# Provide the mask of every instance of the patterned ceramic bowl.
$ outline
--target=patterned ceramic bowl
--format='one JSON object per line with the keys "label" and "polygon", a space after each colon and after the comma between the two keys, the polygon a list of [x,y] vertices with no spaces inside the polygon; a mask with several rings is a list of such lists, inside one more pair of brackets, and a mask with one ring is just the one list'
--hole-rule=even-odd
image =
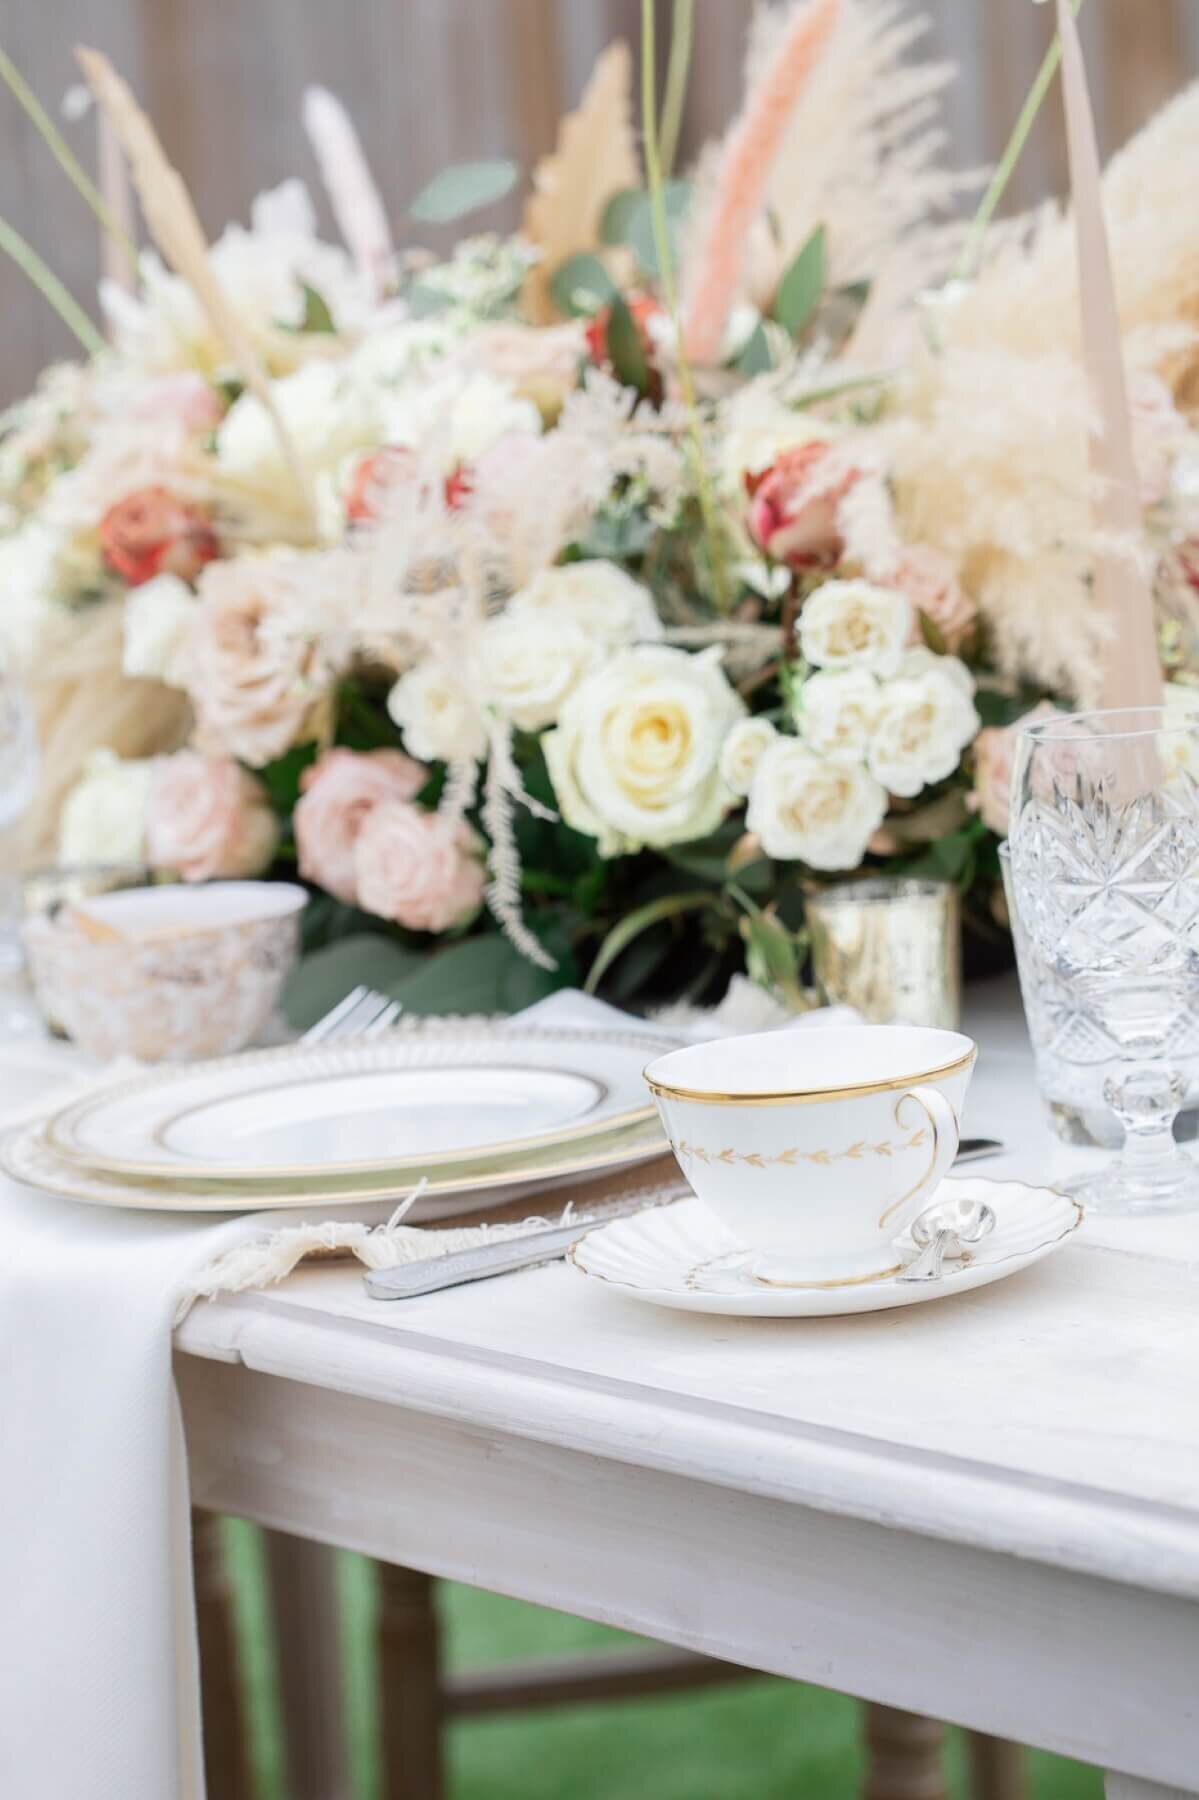
{"label": "patterned ceramic bowl", "polygon": [[234,1053],[253,1041],[267,1023],[299,951],[299,917],[308,896],[301,887],[283,883],[227,882],[201,885],[140,888],[87,900],[82,911],[62,906],[55,915],[28,919],[23,932],[39,1004],[86,1052],[101,1058],[129,1055],[144,1061],[188,1061]]}

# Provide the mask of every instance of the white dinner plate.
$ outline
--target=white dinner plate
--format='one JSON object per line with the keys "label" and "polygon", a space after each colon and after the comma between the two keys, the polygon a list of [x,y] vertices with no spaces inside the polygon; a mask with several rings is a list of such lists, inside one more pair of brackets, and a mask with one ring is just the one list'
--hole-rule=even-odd
{"label": "white dinner plate", "polygon": [[[834,1287],[784,1287],[759,1281],[749,1272],[753,1253],[738,1243],[697,1199],[619,1219],[589,1234],[573,1247],[568,1260],[585,1276],[634,1299],[673,1309],[746,1317],[807,1317],[864,1313],[923,1302],[978,1288],[1017,1272],[1049,1255],[1076,1230],[1083,1212],[1077,1203],[1051,1190],[1013,1181],[999,1182],[975,1178],[945,1180],[937,1196],[984,1201],[996,1211],[995,1228],[962,1261],[947,1262],[939,1280],[908,1284],[893,1276],[868,1283]],[[896,1241],[897,1251],[909,1262],[917,1252],[907,1233]]]}
{"label": "white dinner plate", "polygon": [[81,1169],[139,1180],[244,1183],[385,1178],[390,1182],[468,1163],[482,1168],[514,1151],[572,1144],[654,1118],[641,1070],[669,1040],[646,1033],[594,1032],[476,1025],[403,1030],[373,1042],[288,1047],[140,1074],[77,1100],[53,1115],[45,1139],[55,1154]]}
{"label": "white dinner plate", "polygon": [[[422,1177],[410,1168],[367,1177],[351,1176],[336,1184],[321,1176],[248,1185],[190,1182],[178,1177],[158,1183],[87,1170],[59,1156],[47,1143],[41,1126],[16,1127],[0,1140],[0,1170],[25,1186],[84,1203],[129,1209],[190,1213],[290,1211],[351,1207],[366,1222],[375,1222],[371,1209],[382,1204],[385,1215],[416,1190]],[[612,1175],[666,1155],[669,1148],[656,1118],[651,1117],[590,1138],[511,1151],[487,1164],[445,1164],[436,1169],[407,1218],[412,1223],[428,1222],[543,1193],[557,1194],[605,1174]]]}

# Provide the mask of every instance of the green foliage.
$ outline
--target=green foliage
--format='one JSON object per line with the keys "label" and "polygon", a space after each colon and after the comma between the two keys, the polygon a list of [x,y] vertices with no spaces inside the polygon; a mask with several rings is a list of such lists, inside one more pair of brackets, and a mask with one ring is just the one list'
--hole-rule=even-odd
{"label": "green foliage", "polygon": [[558,311],[567,316],[588,316],[619,297],[617,286],[602,260],[592,253],[582,252],[568,258],[556,268],[550,282],[551,296]]}
{"label": "green foliage", "polygon": [[313,741],[292,747],[281,757],[257,771],[266,788],[273,808],[281,818],[289,820],[300,795],[302,774],[315,761],[319,748]]}
{"label": "green foliage", "polygon": [[734,360],[733,366],[744,376],[750,377],[767,372],[774,366],[768,336],[760,319]]}
{"label": "green foliage", "polygon": [[653,377],[651,368],[637,323],[624,299],[618,295],[611,302],[606,334],[607,352],[617,379],[625,386],[632,387],[642,394],[649,393]]}
{"label": "green foliage", "polygon": [[975,705],[984,727],[1005,727],[1019,719],[1047,697],[1043,690],[1023,685],[1013,693],[980,685],[975,694]]}
{"label": "green foliage", "polygon": [[822,225],[817,227],[785,272],[774,303],[774,317],[794,337],[798,337],[813,319],[823,297],[826,281],[826,230]]}
{"label": "green foliage", "polygon": [[515,187],[519,174],[518,165],[510,159],[498,158],[450,165],[435,175],[410,204],[409,214],[423,223],[443,224],[455,221],[504,197]]}
{"label": "green foliage", "polygon": [[608,932],[595,958],[585,984],[585,992],[595,993],[603,977],[611,966],[640,935],[659,923],[674,922],[689,912],[705,909],[713,904],[714,895],[706,891],[668,895],[652,901],[625,916]]}
{"label": "green foliage", "polygon": [[336,327],[332,314],[323,296],[305,281],[301,284],[304,301],[304,311],[300,327],[304,333],[335,333]]}
{"label": "green foliage", "polygon": [[[654,231],[652,199],[647,190],[638,188],[617,191],[606,204],[600,225],[600,240],[607,245],[628,247],[641,269],[647,276],[658,277],[661,273]],[[680,231],[693,200],[693,185],[687,181],[672,180],[663,183],[662,196],[666,216],[672,261],[677,267]]]}

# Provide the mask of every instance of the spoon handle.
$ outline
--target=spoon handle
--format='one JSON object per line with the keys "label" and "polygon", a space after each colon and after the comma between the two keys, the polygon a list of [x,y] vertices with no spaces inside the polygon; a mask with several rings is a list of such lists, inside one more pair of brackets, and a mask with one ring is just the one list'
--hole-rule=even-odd
{"label": "spoon handle", "polygon": [[917,1258],[902,1271],[898,1278],[902,1281],[930,1281],[940,1279],[944,1257],[954,1234],[950,1230],[943,1228],[937,1231],[930,1242]]}

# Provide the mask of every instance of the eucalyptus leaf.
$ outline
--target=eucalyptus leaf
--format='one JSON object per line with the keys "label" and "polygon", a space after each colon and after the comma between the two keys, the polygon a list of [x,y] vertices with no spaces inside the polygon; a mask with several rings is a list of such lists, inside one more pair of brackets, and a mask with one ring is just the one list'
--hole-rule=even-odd
{"label": "eucalyptus leaf", "polygon": [[586,993],[595,993],[603,976],[621,954],[636,938],[656,924],[673,919],[687,912],[705,909],[713,903],[713,896],[707,892],[692,892],[661,897],[650,902],[624,917],[610,930],[600,947],[585,984]]}
{"label": "eucalyptus leaf", "polygon": [[774,317],[794,337],[798,337],[811,321],[819,306],[826,285],[826,228],[822,225],[817,227],[785,272],[775,300]]}
{"label": "eucalyptus leaf", "polygon": [[323,296],[307,282],[302,282],[301,287],[304,300],[304,312],[300,329],[306,333],[334,333],[336,328],[332,314]]}
{"label": "eucalyptus leaf", "polygon": [[750,377],[767,372],[774,366],[768,336],[760,319],[735,358],[733,365],[741,374]]}
{"label": "eucalyptus leaf", "polygon": [[611,302],[606,334],[607,353],[617,379],[625,386],[633,388],[645,395],[651,386],[652,372],[637,323],[623,298],[616,296]]}
{"label": "eucalyptus leaf", "polygon": [[592,253],[581,252],[566,259],[554,272],[550,282],[551,296],[558,311],[566,316],[587,316],[618,297],[618,289],[604,263]]}
{"label": "eucalyptus leaf", "polygon": [[405,291],[404,297],[410,317],[420,319],[435,316],[447,310],[450,304],[449,296],[438,288],[418,282],[413,282]]}
{"label": "eucalyptus leaf", "polygon": [[[633,254],[642,270],[651,275],[660,275],[651,196],[646,189],[621,189],[609,199],[601,219],[599,235],[602,243],[627,247]],[[679,180],[665,183],[662,192],[672,259],[677,263],[679,230],[692,203],[693,187],[691,183]]]}
{"label": "eucalyptus leaf", "polygon": [[574,972],[565,958],[554,971],[546,971],[528,962],[508,940],[493,932],[420,956],[418,966],[386,990],[411,1014],[512,1014],[574,981]]}
{"label": "eucalyptus leaf", "polygon": [[792,935],[780,921],[764,911],[755,911],[742,917],[740,930],[747,946],[747,967],[751,976],[759,985],[777,987],[789,1001],[798,1005],[801,995],[798,945]]}
{"label": "eucalyptus leaf", "polygon": [[423,222],[437,224],[452,222],[501,199],[515,187],[519,174],[518,165],[510,159],[498,158],[451,165],[439,172],[420,192],[408,208],[411,216]]}
{"label": "eucalyptus leaf", "polygon": [[405,976],[415,971],[423,958],[381,934],[366,932],[337,941],[305,957],[288,981],[283,1004],[289,1024],[298,1031],[305,1031],[327,1013],[355,987],[363,984],[390,995]]}

